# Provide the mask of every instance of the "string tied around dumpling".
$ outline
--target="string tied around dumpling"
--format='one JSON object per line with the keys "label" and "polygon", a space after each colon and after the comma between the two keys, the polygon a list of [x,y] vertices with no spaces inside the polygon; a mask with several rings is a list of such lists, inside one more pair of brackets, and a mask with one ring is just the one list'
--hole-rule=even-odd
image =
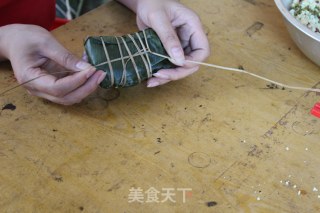
{"label": "string tied around dumpling", "polygon": [[[151,54],[168,60],[174,63],[175,60],[169,56],[154,52],[150,49],[148,38],[146,34],[145,30],[142,30],[144,39],[140,35],[139,33],[135,33],[139,41],[141,48],[131,35],[127,35],[133,43],[136,48],[136,52],[132,53],[129,49],[127,43],[123,37],[115,37],[117,44],[119,48],[120,58],[111,59],[106,46],[104,42],[103,37],[100,37],[105,55],[106,57],[106,61],[94,66],[96,67],[107,64],[110,70],[111,86],[115,86],[115,77],[114,70],[112,64],[113,62],[122,61],[123,69],[121,80],[118,86],[123,87],[126,85],[127,79],[127,64],[131,61],[135,70],[136,75],[138,79],[139,83],[141,83],[142,79],[138,70],[138,68],[135,62],[135,57],[141,57],[143,62],[144,63],[148,78],[152,78],[152,66],[150,61],[149,54]],[[270,79],[248,71],[246,70],[229,67],[222,66],[214,64],[207,63],[190,60],[185,60],[186,63],[190,63],[202,66],[210,67],[221,70],[241,73],[246,74],[273,84],[281,87],[295,90],[299,90],[313,92],[320,92],[320,89],[316,88],[312,88],[288,85],[280,82],[275,81]],[[0,97],[1,96],[21,86],[31,82],[40,78],[47,75],[58,74],[66,74],[68,73],[73,74],[81,71],[61,71],[48,74],[50,73],[44,73],[36,77],[26,81],[18,85],[8,89],[0,93]],[[124,45],[129,55],[124,56],[123,52],[120,46],[121,41]],[[143,44],[143,39],[145,42]]]}
{"label": "string tied around dumpling", "polygon": [[[103,46],[106,57],[106,61],[95,66],[101,66],[107,64],[109,65],[110,76],[111,80],[112,87],[115,81],[114,72],[112,67],[112,63],[116,62],[121,60],[123,65],[123,72],[121,80],[119,86],[124,86],[126,83],[126,76],[127,72],[126,68],[129,61],[131,61],[133,65],[136,75],[138,79],[139,83],[141,83],[141,77],[136,64],[135,59],[136,57],[140,57],[144,63],[146,71],[148,75],[148,79],[152,77],[152,66],[150,61],[149,54],[152,54],[159,57],[169,60],[174,63],[174,59],[168,56],[154,52],[150,48],[147,36],[145,30],[143,30],[144,39],[145,43],[139,34],[135,33],[139,41],[141,49],[133,37],[129,34],[127,35],[133,43],[136,48],[136,52],[134,53],[131,52],[124,38],[122,37],[115,37],[117,41],[119,48],[120,56],[122,57],[111,60],[110,59],[102,37],[101,36],[101,41]],[[190,60],[185,60],[185,62],[202,66],[210,67],[226,71],[236,72],[246,74],[251,76],[265,81],[281,87],[296,90],[300,90],[314,92],[320,92],[320,89],[288,85],[259,75],[246,70],[229,67],[222,66],[214,64],[207,63]],[[120,46],[119,38],[120,38],[126,49],[129,56],[124,56]]]}

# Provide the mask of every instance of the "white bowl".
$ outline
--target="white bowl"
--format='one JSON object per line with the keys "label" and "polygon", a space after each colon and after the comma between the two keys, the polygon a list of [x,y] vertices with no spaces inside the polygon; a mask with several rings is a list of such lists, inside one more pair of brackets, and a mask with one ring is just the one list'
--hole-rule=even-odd
{"label": "white bowl", "polygon": [[320,34],[314,32],[310,29],[304,25],[302,24],[294,17],[289,13],[289,10],[292,3],[292,0],[274,0],[278,8],[282,14],[285,20],[285,23],[290,34],[292,38],[296,44],[305,55],[315,63],[320,66]]}

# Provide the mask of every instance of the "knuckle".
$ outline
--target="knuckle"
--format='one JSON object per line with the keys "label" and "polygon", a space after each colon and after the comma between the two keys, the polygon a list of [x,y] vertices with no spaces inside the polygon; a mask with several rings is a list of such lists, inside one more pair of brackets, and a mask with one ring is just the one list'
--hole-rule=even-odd
{"label": "knuckle", "polygon": [[26,88],[28,87],[28,84],[24,84],[23,83],[29,80],[31,80],[31,79],[28,75],[29,73],[33,71],[33,69],[15,69],[14,67],[14,76],[19,84],[22,84],[24,85],[21,85]]}
{"label": "knuckle", "polygon": [[198,24],[201,25],[201,21],[200,17],[196,14],[194,13],[192,16],[193,21]]}
{"label": "knuckle", "polygon": [[199,16],[200,15],[198,15],[193,11],[189,9],[188,8],[188,13],[189,21],[191,21],[198,24],[201,24],[201,20]]}
{"label": "knuckle", "polygon": [[74,58],[73,54],[67,51],[67,52],[62,55],[62,61],[63,65],[66,65],[70,63]]}
{"label": "knuckle", "polygon": [[157,20],[160,15],[161,15],[160,11],[156,10],[154,10],[150,11],[147,15],[147,19],[152,23],[156,20]]}

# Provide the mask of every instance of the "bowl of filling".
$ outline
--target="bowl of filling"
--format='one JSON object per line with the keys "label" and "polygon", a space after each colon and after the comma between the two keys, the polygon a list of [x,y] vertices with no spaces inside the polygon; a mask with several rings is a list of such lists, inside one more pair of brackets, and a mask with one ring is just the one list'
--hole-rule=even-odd
{"label": "bowl of filling", "polygon": [[320,66],[320,0],[274,0],[278,8],[284,17],[285,23],[290,34],[292,38],[296,44],[305,55],[315,63]]}

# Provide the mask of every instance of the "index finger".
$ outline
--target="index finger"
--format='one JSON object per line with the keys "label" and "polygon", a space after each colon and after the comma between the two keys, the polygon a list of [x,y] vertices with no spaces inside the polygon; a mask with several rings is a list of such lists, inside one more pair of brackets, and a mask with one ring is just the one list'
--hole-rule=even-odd
{"label": "index finger", "polygon": [[[77,72],[71,75],[61,78],[60,79],[50,74],[46,75],[44,71],[39,68],[36,69],[39,69],[37,73],[42,73],[45,75],[40,78],[29,83],[28,87],[31,87],[33,91],[34,90],[38,91],[57,97],[62,97],[74,90],[82,85],[93,75],[96,70],[97,69],[93,68],[83,71]],[[39,74],[39,76],[41,75],[43,74]]]}
{"label": "index finger", "polygon": [[194,32],[191,37],[190,39],[190,43],[191,51],[186,57],[187,60],[191,60],[201,62],[205,60],[210,54],[210,47],[208,39],[201,25],[201,23],[198,23],[197,26],[194,26]]}
{"label": "index finger", "polygon": [[159,37],[163,44],[170,57],[174,59],[173,63],[182,66],[184,63],[185,58],[182,46],[181,45],[179,38],[166,13],[162,11],[158,11],[157,13],[153,14],[150,18],[151,26],[155,31]]}

